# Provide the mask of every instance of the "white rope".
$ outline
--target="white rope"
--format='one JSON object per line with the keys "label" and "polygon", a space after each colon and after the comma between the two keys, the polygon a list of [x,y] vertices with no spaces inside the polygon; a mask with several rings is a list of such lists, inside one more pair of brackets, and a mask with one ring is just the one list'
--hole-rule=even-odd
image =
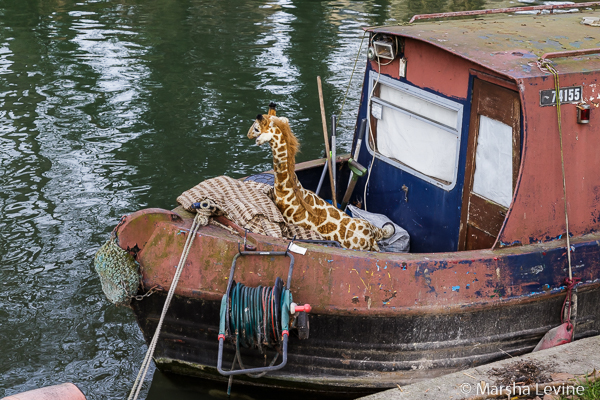
{"label": "white rope", "polygon": [[355,72],[358,60],[359,60],[362,47],[364,40],[367,36],[367,32],[364,32],[360,44],[355,61],[351,75],[349,81],[344,97],[341,108],[339,112],[338,117],[336,123],[336,129],[339,124],[339,122],[342,118],[343,111],[347,98],[348,93],[350,88],[353,76]]}
{"label": "white rope", "polygon": [[561,118],[561,108],[559,75],[556,69],[552,65],[549,60],[540,58],[537,63],[538,67],[544,72],[553,74],[554,79],[556,98],[557,119],[560,144],[560,150],[562,174],[565,219],[566,227],[567,256],[568,260],[569,281],[573,279],[572,272],[571,248],[570,239],[567,194],[565,169],[563,145],[563,140]]}
{"label": "white rope", "polygon": [[200,226],[207,225],[208,221],[206,213],[202,212],[198,212],[192,224],[178,265],[170,288],[154,335],[146,353],[145,357],[131,391],[128,400],[137,400],[152,359],[166,314],[178,283],[181,274],[186,261],[194,239]]}
{"label": "white rope", "polygon": [[[368,173],[364,188],[363,198],[364,206],[364,210],[367,211],[367,189],[370,179],[371,174],[373,167],[375,158],[376,146],[373,132],[372,125],[369,121],[368,125],[369,127],[369,134],[368,139],[373,147],[372,157],[368,171]],[[371,119],[370,118],[371,114],[371,108],[372,98],[374,94],[375,89],[379,82],[381,74],[381,69],[380,58],[377,56],[378,73],[376,81],[373,85],[370,93],[368,98],[367,109],[367,118]]]}

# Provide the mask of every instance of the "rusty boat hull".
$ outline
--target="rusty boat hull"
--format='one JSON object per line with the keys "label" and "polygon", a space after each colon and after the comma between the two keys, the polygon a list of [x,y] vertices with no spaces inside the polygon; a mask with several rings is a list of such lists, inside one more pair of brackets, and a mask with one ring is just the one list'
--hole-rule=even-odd
{"label": "rusty boat hull", "polygon": [[[309,340],[299,340],[292,330],[287,366],[258,380],[241,375],[236,381],[272,387],[355,393],[368,392],[429,378],[530,351],[548,330],[560,324],[560,314],[565,296],[563,284],[566,254],[563,242],[556,241],[511,249],[422,254],[392,254],[352,251],[304,243],[308,250],[305,256],[296,255],[292,289],[295,301],[311,303]],[[199,230],[164,324],[154,357],[157,367],[163,371],[218,380],[226,380],[216,371],[220,300],[225,290],[232,260],[242,239],[241,229],[231,222],[220,220],[239,232],[239,236],[219,227],[209,225]],[[117,229],[120,247],[136,250],[145,289],[159,285],[159,291],[140,301],[133,300],[132,309],[147,342],[152,338],[182,249],[192,221],[191,213],[149,209],[130,214]],[[600,234],[572,240],[577,275],[584,281],[577,287],[576,338],[600,334],[600,280]],[[277,276],[286,277],[289,261],[272,257],[267,259],[249,256],[238,261],[236,278],[248,285],[271,284]],[[285,251],[289,241],[248,233],[248,243],[261,251]],[[246,365],[262,366],[266,358],[255,351],[242,351]],[[224,369],[230,368],[234,355],[234,345],[225,344]]]}

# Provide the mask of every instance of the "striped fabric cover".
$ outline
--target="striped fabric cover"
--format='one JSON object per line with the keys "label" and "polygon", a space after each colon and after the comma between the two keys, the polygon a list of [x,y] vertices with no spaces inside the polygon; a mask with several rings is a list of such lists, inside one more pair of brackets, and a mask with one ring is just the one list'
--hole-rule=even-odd
{"label": "striped fabric cover", "polygon": [[190,212],[194,212],[193,203],[208,199],[215,203],[222,214],[242,228],[254,233],[280,238],[292,238],[318,240],[324,239],[319,233],[291,224],[287,224],[274,202],[273,187],[267,184],[251,181],[244,182],[225,176],[220,176],[202,182],[183,193],[177,198],[177,202]]}

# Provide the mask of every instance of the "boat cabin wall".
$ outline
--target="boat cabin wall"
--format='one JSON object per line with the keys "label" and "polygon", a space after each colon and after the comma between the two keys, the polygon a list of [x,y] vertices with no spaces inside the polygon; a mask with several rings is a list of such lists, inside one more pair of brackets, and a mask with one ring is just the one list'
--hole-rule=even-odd
{"label": "boat cabin wall", "polygon": [[[523,88],[524,129],[526,133],[523,146],[521,172],[517,186],[514,200],[498,243],[500,247],[551,241],[563,238],[566,232],[560,138],[559,134],[557,110],[555,105],[542,106],[540,96],[554,90],[556,84],[551,74],[521,81],[518,85]],[[565,58],[552,60],[559,74],[560,89],[565,95],[564,103],[560,105],[566,189],[568,204],[569,231],[572,236],[579,236],[600,230],[600,120],[600,110],[596,108],[600,100],[600,56],[580,58]],[[578,123],[577,99],[591,106],[589,124]],[[586,61],[586,67],[595,67],[596,71],[577,72],[577,67]],[[574,91],[580,87],[582,98]],[[569,98],[570,89],[573,96]]]}
{"label": "boat cabin wall", "polygon": [[[366,167],[370,166],[375,153],[373,166],[366,194],[366,207],[368,211],[385,214],[408,231],[411,237],[411,253],[458,251],[468,137],[473,83],[476,75],[497,82],[511,83],[493,72],[430,44],[405,37],[403,41],[403,51],[390,64],[384,65],[388,60],[368,61],[366,70],[358,121],[367,118],[368,101],[374,86],[383,87],[374,91],[372,103],[381,120],[371,116],[358,162]],[[389,121],[386,126],[401,131],[398,127],[411,128],[421,136],[411,136],[428,144],[417,144],[413,149],[406,136],[396,137],[388,149],[380,150],[385,145],[376,137],[377,129],[372,128],[386,118],[386,114]],[[398,151],[418,166],[413,168],[381,153]],[[362,178],[357,185],[353,199],[364,203],[363,195],[366,178]],[[422,99],[424,104],[433,105],[433,115],[423,115],[423,108],[417,110]],[[409,102],[395,110],[388,105],[395,100]],[[415,115],[410,115],[401,107],[414,107],[408,103],[416,104]],[[405,76],[401,76],[401,57],[407,60]],[[376,141],[379,151],[374,152],[369,142],[369,137]],[[436,163],[442,168],[441,172],[427,168]],[[423,132],[435,125],[429,137]],[[429,175],[439,173],[442,179]],[[447,154],[449,158],[439,157],[438,154]],[[444,110],[451,110],[450,114],[444,116]],[[435,115],[437,108],[441,109],[439,115]],[[426,130],[419,130],[419,126],[425,126]]]}

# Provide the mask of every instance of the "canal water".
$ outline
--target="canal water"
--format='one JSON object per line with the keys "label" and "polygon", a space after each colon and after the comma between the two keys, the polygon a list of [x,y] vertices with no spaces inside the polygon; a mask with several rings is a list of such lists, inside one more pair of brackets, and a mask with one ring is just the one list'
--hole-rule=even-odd
{"label": "canal water", "polygon": [[[130,310],[108,304],[92,266],[93,255],[122,215],[146,207],[174,208],[178,194],[207,178],[224,174],[236,178],[271,168],[270,150],[255,146],[245,135],[255,115],[266,111],[270,100],[279,104],[279,114],[288,117],[303,147],[298,162],[322,156],[323,146],[316,77],[322,76],[327,114],[341,113],[338,153],[349,151],[365,64],[364,45],[353,81],[349,83],[365,26],[405,22],[412,14],[518,5],[477,0],[332,0],[0,0],[0,397],[68,381],[76,383],[90,399],[126,399],[147,348]],[[141,394],[149,399],[181,398],[208,399],[224,398],[225,385],[165,375],[152,371]],[[233,399],[269,398],[274,396],[235,386]]]}

